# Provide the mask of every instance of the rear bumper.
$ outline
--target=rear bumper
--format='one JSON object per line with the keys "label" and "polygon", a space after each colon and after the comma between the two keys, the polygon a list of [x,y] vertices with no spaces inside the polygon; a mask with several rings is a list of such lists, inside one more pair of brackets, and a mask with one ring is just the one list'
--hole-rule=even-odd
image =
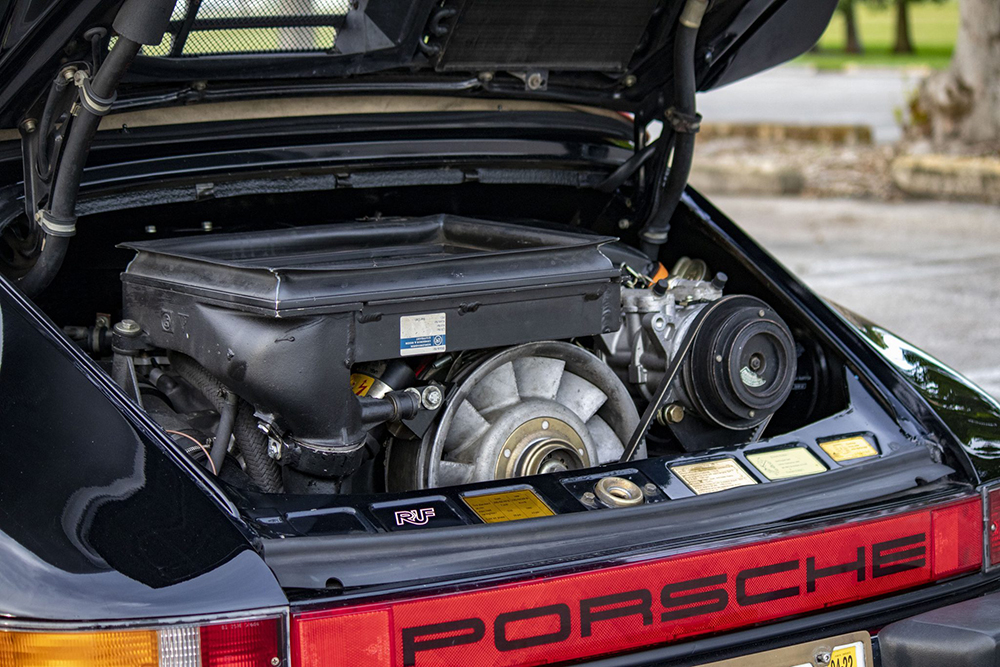
{"label": "rear bumper", "polygon": [[1000,592],[933,610],[888,625],[879,632],[878,637],[882,667],[986,667],[1000,664]]}

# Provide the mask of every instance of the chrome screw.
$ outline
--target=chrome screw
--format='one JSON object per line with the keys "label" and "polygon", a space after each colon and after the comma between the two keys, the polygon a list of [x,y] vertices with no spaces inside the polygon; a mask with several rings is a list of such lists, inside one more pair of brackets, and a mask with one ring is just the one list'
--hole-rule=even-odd
{"label": "chrome screw", "polygon": [[623,83],[626,88],[630,88],[634,86],[637,82],[637,76],[630,74],[623,78]]}
{"label": "chrome screw", "polygon": [[658,489],[656,485],[652,483],[646,483],[643,487],[644,493],[648,496],[653,496],[658,493]]}
{"label": "chrome screw", "polygon": [[440,388],[433,385],[431,385],[424,388],[421,394],[421,401],[424,408],[430,410],[435,410],[440,407],[443,402],[443,394]]}
{"label": "chrome screw", "polygon": [[278,667],[281,663],[281,659],[278,657],[273,657],[270,662],[270,664],[274,667]]}
{"label": "chrome screw", "polygon": [[819,665],[826,665],[830,663],[832,657],[830,652],[823,651],[818,653],[815,657],[815,662]]}
{"label": "chrome screw", "polygon": [[531,90],[537,90],[541,88],[544,83],[544,78],[540,73],[536,72],[530,75],[527,80],[527,87]]}
{"label": "chrome screw", "polygon": [[626,230],[630,228],[632,224],[631,220],[627,218],[623,218],[618,221],[618,225],[619,229]]}
{"label": "chrome screw", "polygon": [[596,506],[596,495],[592,492],[587,491],[583,493],[581,497],[581,501],[586,505],[591,506]]}

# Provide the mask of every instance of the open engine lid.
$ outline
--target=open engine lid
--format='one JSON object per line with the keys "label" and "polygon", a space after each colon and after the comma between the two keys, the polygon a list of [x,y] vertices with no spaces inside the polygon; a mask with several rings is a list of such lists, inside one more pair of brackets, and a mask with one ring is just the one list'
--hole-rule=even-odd
{"label": "open engine lid", "polygon": [[[119,107],[247,95],[288,94],[290,85],[314,93],[317,86],[339,91],[398,91],[563,100],[628,111],[654,109],[660,94],[670,85],[672,44],[683,0],[394,0],[178,0],[162,43],[145,47],[121,89]],[[0,123],[9,128],[21,120],[32,101],[50,83],[60,63],[90,58],[96,27],[107,31],[100,48],[113,38],[112,21],[123,0],[0,0]],[[836,0],[713,0],[702,24],[697,47],[698,88],[705,91],[766,69],[803,53],[817,41],[836,7]]]}

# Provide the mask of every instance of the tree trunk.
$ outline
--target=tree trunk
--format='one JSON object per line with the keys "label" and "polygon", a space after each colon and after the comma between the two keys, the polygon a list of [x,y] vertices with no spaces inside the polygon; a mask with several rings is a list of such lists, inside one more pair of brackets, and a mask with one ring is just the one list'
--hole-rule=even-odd
{"label": "tree trunk", "polygon": [[894,54],[912,54],[914,51],[912,44],[910,32],[909,11],[909,0],[896,0],[896,25],[895,42],[893,50]]}
{"label": "tree trunk", "polygon": [[919,101],[920,108],[926,113],[933,138],[939,143],[958,141],[968,144],[994,143],[1000,145],[1000,3],[996,0],[960,0],[960,25],[954,55],[949,69],[931,76],[921,86]]}
{"label": "tree trunk", "polygon": [[861,54],[863,51],[857,27],[854,4],[853,0],[849,0],[841,4],[845,20],[846,33],[845,46],[845,52],[851,54]]}

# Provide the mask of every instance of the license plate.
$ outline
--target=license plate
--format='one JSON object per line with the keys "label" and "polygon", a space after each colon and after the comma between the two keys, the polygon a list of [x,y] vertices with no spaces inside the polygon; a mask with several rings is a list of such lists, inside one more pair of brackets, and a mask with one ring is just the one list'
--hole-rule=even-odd
{"label": "license plate", "polygon": [[865,631],[821,640],[709,664],[700,667],[874,667],[873,663],[870,636]]}

